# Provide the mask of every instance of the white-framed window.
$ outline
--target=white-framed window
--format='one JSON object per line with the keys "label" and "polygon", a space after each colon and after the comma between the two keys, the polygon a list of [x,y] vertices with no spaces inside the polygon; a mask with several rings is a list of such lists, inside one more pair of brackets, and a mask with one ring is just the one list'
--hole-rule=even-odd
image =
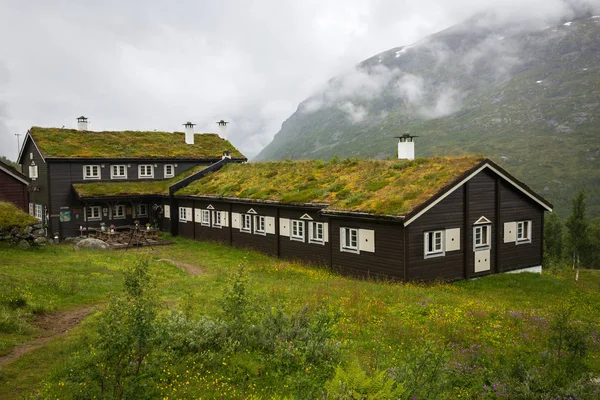
{"label": "white-framed window", "polygon": [[173,164],[165,164],[164,167],[164,177],[167,178],[174,177],[175,173],[175,169]]}
{"label": "white-framed window", "polygon": [[148,205],[146,204],[138,204],[136,208],[136,216],[140,217],[144,217],[148,216]]}
{"label": "white-framed window", "polygon": [[359,239],[359,230],[355,228],[340,228],[340,250],[346,252],[359,253],[358,241]]}
{"label": "white-framed window", "polygon": [[179,207],[179,221],[182,222],[187,222],[188,217],[187,214],[187,208],[185,207]]}
{"label": "white-framed window", "polygon": [[111,179],[127,179],[127,166],[125,165],[111,165]]}
{"label": "white-framed window", "polygon": [[210,226],[210,210],[206,209],[202,209],[201,212],[201,225],[208,226]]}
{"label": "white-framed window", "polygon": [[42,220],[43,216],[43,206],[39,204],[35,204],[35,208],[34,215],[36,219]]}
{"label": "white-framed window", "polygon": [[215,210],[213,210],[212,213],[212,226],[215,227],[221,228],[222,226],[222,216],[221,211]]}
{"label": "white-framed window", "polygon": [[149,164],[145,164],[147,165],[139,165],[138,168],[138,174],[139,178],[153,178],[154,176],[154,170],[153,165]]}
{"label": "white-framed window", "polygon": [[305,221],[299,220],[292,220],[291,222],[291,226],[290,239],[292,240],[305,242]]}
{"label": "white-framed window", "polygon": [[240,230],[244,232],[251,232],[251,227],[252,215],[248,214],[242,214],[241,217],[241,225]]}
{"label": "white-framed window", "polygon": [[309,224],[309,242],[311,243],[324,244],[324,225],[322,222],[318,222],[310,221]]}
{"label": "white-framed window", "polygon": [[531,232],[532,226],[531,221],[518,221],[517,224],[517,243],[531,243]]}
{"label": "white-framed window", "polygon": [[425,258],[442,256],[445,255],[444,248],[444,233],[443,229],[438,231],[429,231],[424,233],[424,252]]}
{"label": "white-framed window", "polygon": [[83,179],[99,179],[101,178],[100,171],[100,165],[84,165],[83,168]]}
{"label": "white-framed window", "polygon": [[33,165],[29,166],[29,176],[32,180],[36,180],[38,177],[38,166],[36,165]]}
{"label": "white-framed window", "polygon": [[266,235],[266,233],[265,216],[255,215],[254,218],[254,232],[255,234]]}
{"label": "white-framed window", "polygon": [[90,206],[86,207],[86,220],[89,221],[96,221],[101,220],[101,207],[99,206]]}
{"label": "white-framed window", "polygon": [[474,250],[486,249],[490,247],[491,239],[491,225],[488,224],[484,225],[479,225],[474,227],[473,234],[473,242]]}
{"label": "white-framed window", "polygon": [[34,205],[33,203],[29,203],[29,215],[34,216]]}
{"label": "white-framed window", "polygon": [[125,219],[125,205],[121,205],[120,204],[113,206],[112,214],[112,218],[115,219]]}

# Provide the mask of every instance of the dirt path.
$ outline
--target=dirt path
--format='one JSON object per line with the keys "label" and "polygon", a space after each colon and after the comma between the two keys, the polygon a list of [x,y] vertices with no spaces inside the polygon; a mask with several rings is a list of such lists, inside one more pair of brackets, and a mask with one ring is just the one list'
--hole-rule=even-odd
{"label": "dirt path", "polygon": [[4,356],[0,356],[0,367],[10,363],[18,359],[25,354],[40,347],[54,338],[67,332],[74,327],[88,315],[93,306],[87,306],[71,310],[48,313],[38,314],[32,324],[32,325],[42,330],[42,334],[30,343],[25,345],[17,345],[12,352]]}
{"label": "dirt path", "polygon": [[179,268],[184,270],[193,276],[197,276],[205,274],[205,272],[203,268],[192,264],[183,263],[168,259],[160,259],[157,261],[162,262],[168,262],[174,265]]}

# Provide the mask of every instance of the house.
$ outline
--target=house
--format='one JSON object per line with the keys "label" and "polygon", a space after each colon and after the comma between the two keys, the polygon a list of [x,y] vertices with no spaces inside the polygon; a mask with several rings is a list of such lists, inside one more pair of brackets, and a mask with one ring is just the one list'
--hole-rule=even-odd
{"label": "house", "polygon": [[0,201],[4,201],[12,203],[25,212],[33,213],[36,210],[29,210],[29,195],[28,191],[29,187],[29,179],[14,168],[0,161]]}
{"label": "house", "polygon": [[79,235],[81,228],[102,223],[120,225],[130,224],[137,219],[143,224],[150,222],[162,225],[169,192],[169,186],[192,175],[201,175],[203,170],[222,161],[224,157],[233,162],[245,162],[246,158],[228,141],[216,134],[194,134],[194,123],[185,123],[185,132],[156,132],[122,131],[97,132],[88,130],[86,117],[78,117],[78,129],[68,129],[33,127],[27,133],[17,161],[28,173],[35,190],[30,193],[31,212],[49,226],[49,232],[58,232],[63,237]]}
{"label": "house", "polygon": [[551,211],[553,206],[492,161],[478,157],[436,157],[427,159],[381,161],[376,160],[316,161],[291,161],[225,165],[220,171],[208,174],[173,193],[179,208],[169,216],[180,235],[198,240],[217,240],[237,246],[252,248],[278,257],[308,261],[353,275],[378,276],[403,280],[453,280],[518,270],[541,271],[544,211]]}

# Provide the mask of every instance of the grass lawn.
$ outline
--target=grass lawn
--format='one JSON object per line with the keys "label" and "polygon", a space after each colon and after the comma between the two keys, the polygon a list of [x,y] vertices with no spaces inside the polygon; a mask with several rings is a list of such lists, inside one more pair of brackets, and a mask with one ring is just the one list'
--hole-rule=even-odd
{"label": "grass lawn", "polygon": [[[280,305],[289,314],[307,306],[310,316],[323,308],[335,316],[331,331],[339,353],[334,365],[325,376],[307,361],[302,376],[319,386],[332,377],[335,365],[347,366],[356,362],[370,375],[382,370],[391,379],[401,372],[413,377],[409,369],[443,356],[443,384],[439,398],[505,398],[504,393],[516,399],[514,383],[519,379],[519,368],[532,368],[526,373],[535,375],[553,351],[553,331],[572,336],[581,331],[586,349],[580,364],[592,376],[600,376],[600,271],[581,271],[579,283],[574,282],[574,271],[567,269],[545,274],[507,274],[454,283],[408,284],[358,280],[340,276],[325,270],[222,245],[175,238],[173,246],[158,247],[155,251],[76,251],[65,245],[26,250],[0,246],[0,356],[9,353],[15,345],[30,343],[41,332],[32,325],[36,313],[66,310],[93,304],[101,311],[111,295],[121,292],[123,285],[123,268],[142,258],[149,258],[163,310],[182,310],[194,317],[225,318],[222,309],[223,294],[230,285],[232,272],[243,266],[248,280],[247,287],[253,304],[264,314]],[[260,352],[248,351],[207,352],[161,359],[156,382],[161,396],[171,398],[291,398],[304,397],[296,374],[293,380],[281,370],[273,370]],[[84,322],[65,335],[59,336],[16,361],[0,367],[0,399],[28,398],[55,392],[62,385],[71,385],[66,398],[75,398],[74,379],[69,377],[72,361],[93,338],[100,311],[94,311]],[[192,276],[161,258],[202,266],[205,274]],[[575,393],[573,388],[554,388],[552,393]],[[561,314],[568,317],[562,326],[556,322]],[[597,388],[587,387],[576,393],[590,393]]]}

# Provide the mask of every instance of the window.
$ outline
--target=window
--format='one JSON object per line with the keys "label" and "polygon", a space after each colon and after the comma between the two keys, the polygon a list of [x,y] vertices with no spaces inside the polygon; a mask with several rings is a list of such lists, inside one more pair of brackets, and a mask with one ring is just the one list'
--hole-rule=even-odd
{"label": "window", "polygon": [[531,241],[531,221],[521,221],[517,222],[517,243],[530,243]]}
{"label": "window", "polygon": [[138,166],[139,174],[139,178],[152,178],[154,177],[153,172],[154,172],[153,165],[140,165]]}
{"label": "window", "polygon": [[127,166],[125,165],[112,165],[111,168],[111,179],[126,179],[127,177]]}
{"label": "window", "polygon": [[444,231],[431,231],[429,232],[425,232],[424,238],[425,244],[425,258],[441,256],[445,255],[444,250]]}
{"label": "window", "polygon": [[91,206],[86,208],[86,217],[87,221],[94,221],[101,220],[101,207],[99,206]]}
{"label": "window", "polygon": [[222,220],[221,211],[217,211],[216,210],[212,211],[212,226],[215,227],[219,227],[219,229],[222,225]]}
{"label": "window", "polygon": [[29,176],[32,180],[36,180],[38,177],[38,166],[36,165],[33,165],[29,166]]}
{"label": "window", "polygon": [[312,243],[324,244],[324,226],[322,222],[311,222],[313,221],[309,222],[309,242]]}
{"label": "window", "polygon": [[187,222],[187,208],[185,207],[179,207],[179,221],[182,222]]}
{"label": "window", "polygon": [[251,232],[251,225],[252,215],[246,214],[242,214],[241,217],[241,222],[242,222],[240,230],[246,232]]}
{"label": "window", "polygon": [[355,253],[359,253],[358,242],[358,229],[352,228],[340,228],[340,235],[341,251],[351,252]]}
{"label": "window", "polygon": [[300,241],[304,242],[305,238],[304,230],[305,222],[301,220],[292,220],[291,223],[291,231],[290,238],[291,240]]}
{"label": "window", "polygon": [[165,165],[164,166],[164,177],[167,178],[174,177],[174,165],[172,164],[167,164]]}
{"label": "window", "polygon": [[148,208],[147,204],[138,204],[136,210],[136,216],[141,217],[149,216],[148,215]]}
{"label": "window", "polygon": [[34,214],[34,205],[33,203],[29,203],[29,215],[33,216]]}
{"label": "window", "polygon": [[473,236],[474,234],[474,250],[489,248],[491,240],[490,241],[491,231],[491,225],[481,225],[479,226],[475,226]]}
{"label": "window", "polygon": [[100,173],[100,166],[98,165],[84,165],[83,168],[83,178],[86,179],[99,179],[101,178]]}
{"label": "window", "polygon": [[43,216],[43,206],[39,204],[36,204],[35,207],[35,215],[34,215],[36,219],[42,220]]}
{"label": "window", "polygon": [[254,218],[254,233],[257,234],[266,235],[265,222],[265,216],[261,216],[255,215]]}
{"label": "window", "polygon": [[112,218],[115,219],[124,219],[125,217],[125,205],[116,205],[113,208],[112,212],[113,210]]}
{"label": "window", "polygon": [[205,226],[210,226],[210,210],[206,209],[202,209],[201,212],[201,224]]}

